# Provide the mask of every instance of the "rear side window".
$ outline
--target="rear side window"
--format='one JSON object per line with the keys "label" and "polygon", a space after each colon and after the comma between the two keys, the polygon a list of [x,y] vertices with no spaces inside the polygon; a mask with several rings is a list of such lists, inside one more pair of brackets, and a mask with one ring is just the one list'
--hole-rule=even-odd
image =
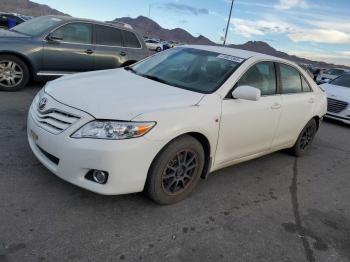
{"label": "rear side window", "polygon": [[122,30],[123,38],[124,42],[124,46],[126,47],[135,48],[141,48],[141,45],[138,39],[134,33],[128,31]]}
{"label": "rear side window", "polygon": [[302,87],[302,91],[305,92],[311,92],[312,90],[310,86],[303,76],[301,74]]}
{"label": "rear side window", "polygon": [[280,65],[280,70],[282,89],[282,93],[284,94],[297,93],[301,93],[302,91],[301,78],[299,71],[292,67],[287,65],[281,64]]}
{"label": "rear side window", "polygon": [[252,67],[244,74],[240,80],[239,79],[238,86],[240,86],[244,85],[251,86],[257,88],[261,90],[261,95],[271,95],[276,94],[276,80],[275,67],[273,62],[262,62],[257,64]]}
{"label": "rear side window", "polygon": [[108,27],[105,26],[95,25],[96,39],[96,44],[100,45],[117,46],[122,46],[122,41],[121,30],[116,28]]}
{"label": "rear side window", "polygon": [[54,38],[55,37],[60,38],[65,42],[76,43],[91,44],[92,36],[92,28],[91,24],[81,23],[73,23],[62,26],[53,33]]}

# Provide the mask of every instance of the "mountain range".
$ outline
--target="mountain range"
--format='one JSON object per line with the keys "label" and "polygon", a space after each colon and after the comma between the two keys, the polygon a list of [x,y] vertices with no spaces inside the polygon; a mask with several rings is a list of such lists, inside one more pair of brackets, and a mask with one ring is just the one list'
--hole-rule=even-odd
{"label": "mountain range", "polygon": [[[129,24],[140,33],[145,36],[169,40],[174,40],[189,44],[212,45],[220,45],[201,35],[197,37],[195,37],[185,30],[181,28],[169,29],[165,29],[153,20],[143,16],[140,16],[136,18],[124,17],[115,19],[114,22],[121,22]],[[39,4],[29,0],[0,0],[0,12],[14,12],[32,16],[49,15],[67,15],[55,9],[53,9],[46,5]],[[229,47],[242,49],[266,54],[290,60],[299,63],[312,64],[319,67],[324,68],[334,67],[336,65],[323,62],[310,60],[285,53],[277,50],[265,42],[259,41],[251,41],[238,45],[229,45]]]}
{"label": "mountain range", "polygon": [[0,12],[8,12],[19,13],[25,15],[32,16],[53,15],[67,15],[55,9],[50,8],[49,6],[40,4],[27,0],[0,0]]}

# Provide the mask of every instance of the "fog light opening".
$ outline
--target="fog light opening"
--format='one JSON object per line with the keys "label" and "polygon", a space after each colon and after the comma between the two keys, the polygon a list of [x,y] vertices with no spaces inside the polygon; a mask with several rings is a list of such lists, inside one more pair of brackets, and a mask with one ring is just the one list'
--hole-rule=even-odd
{"label": "fog light opening", "polygon": [[90,170],[85,177],[87,179],[95,182],[99,184],[106,184],[108,179],[108,172],[100,170]]}

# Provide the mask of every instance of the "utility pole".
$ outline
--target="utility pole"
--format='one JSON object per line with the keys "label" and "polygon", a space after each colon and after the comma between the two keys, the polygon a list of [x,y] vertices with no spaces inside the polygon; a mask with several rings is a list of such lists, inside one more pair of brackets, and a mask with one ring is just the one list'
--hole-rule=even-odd
{"label": "utility pole", "polygon": [[223,45],[224,47],[226,44],[227,36],[229,28],[231,17],[233,7],[234,1],[235,0],[232,0],[231,5],[229,16],[226,29],[224,40]]}
{"label": "utility pole", "polygon": [[148,18],[150,18],[151,14],[151,4],[149,4],[149,9]]}

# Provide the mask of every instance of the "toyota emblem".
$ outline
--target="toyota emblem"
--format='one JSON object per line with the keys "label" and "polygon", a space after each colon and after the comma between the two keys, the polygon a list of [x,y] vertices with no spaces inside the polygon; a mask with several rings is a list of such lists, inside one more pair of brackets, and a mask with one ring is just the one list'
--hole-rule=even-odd
{"label": "toyota emblem", "polygon": [[48,98],[44,97],[40,99],[42,100],[39,101],[39,105],[38,106],[39,110],[42,110],[40,111],[44,110],[45,107],[47,103],[47,99]]}

